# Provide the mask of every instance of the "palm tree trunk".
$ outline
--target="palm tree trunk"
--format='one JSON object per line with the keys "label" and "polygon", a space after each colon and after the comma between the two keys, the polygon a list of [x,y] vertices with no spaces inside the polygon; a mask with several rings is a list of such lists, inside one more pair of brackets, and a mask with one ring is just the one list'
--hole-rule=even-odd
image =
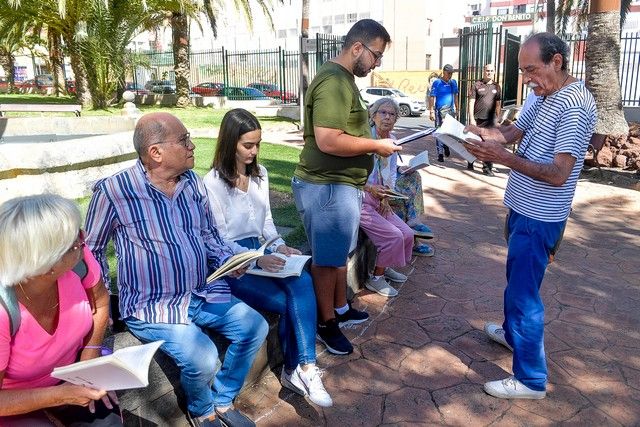
{"label": "palm tree trunk", "polygon": [[3,69],[8,83],[7,89],[7,93],[13,93],[15,90],[15,79],[14,75],[15,59],[13,53],[5,49],[0,48],[0,65]]}
{"label": "palm tree trunk", "polygon": [[585,58],[586,85],[595,98],[598,118],[595,133],[619,137],[628,134],[629,128],[624,116],[618,72],[620,63],[620,1],[591,0],[591,6],[588,18],[588,31]]}
{"label": "palm tree trunk", "polygon": [[546,26],[546,31],[555,34],[555,25],[556,15],[555,11],[556,7],[555,0],[547,0],[546,5],[546,13],[547,17]]}
{"label": "palm tree trunk", "polygon": [[171,21],[173,45],[174,67],[175,75],[177,100],[176,107],[183,108],[190,105],[189,92],[189,76],[190,72],[189,63],[189,29],[187,16],[178,12],[174,12],[171,17]]}
{"label": "palm tree trunk", "polygon": [[54,84],[54,92],[56,96],[59,96],[65,92],[65,78],[63,69],[64,65],[64,56],[61,48],[60,35],[56,32],[49,29],[48,35],[49,49],[49,53]]}

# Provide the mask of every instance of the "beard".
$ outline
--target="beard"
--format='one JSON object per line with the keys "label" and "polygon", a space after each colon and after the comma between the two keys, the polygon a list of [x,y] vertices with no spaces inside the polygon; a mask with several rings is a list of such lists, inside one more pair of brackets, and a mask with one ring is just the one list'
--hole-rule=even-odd
{"label": "beard", "polygon": [[357,77],[366,77],[369,73],[371,71],[371,67],[365,67],[364,63],[363,62],[359,57],[354,64],[353,69],[353,74]]}

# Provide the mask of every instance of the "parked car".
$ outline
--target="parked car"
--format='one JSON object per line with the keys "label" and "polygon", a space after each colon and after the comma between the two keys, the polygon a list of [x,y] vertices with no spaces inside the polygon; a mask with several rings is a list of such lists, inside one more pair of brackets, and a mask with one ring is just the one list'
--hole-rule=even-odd
{"label": "parked car", "polygon": [[264,93],[257,89],[250,87],[225,87],[223,90],[223,94],[230,100],[273,100],[269,97]]}
{"label": "parked car", "polygon": [[192,87],[191,90],[192,93],[203,96],[217,96],[221,95],[224,88],[224,84],[216,82],[204,82]]}
{"label": "parked car", "polygon": [[151,80],[147,81],[144,87],[148,91],[159,94],[176,94],[176,87],[175,83],[168,80]]}
{"label": "parked car", "polygon": [[291,92],[281,91],[278,86],[274,84],[264,83],[252,83],[247,86],[257,89],[261,91],[268,96],[273,98],[280,99],[286,103],[297,103],[298,99],[297,95]]}
{"label": "parked car", "polygon": [[146,89],[140,84],[139,84],[132,82],[126,82],[125,85],[125,91],[130,91],[137,95],[147,95],[151,92],[150,91]]}
{"label": "parked car", "polygon": [[0,93],[6,93],[8,90],[8,80],[4,77],[0,77]]}
{"label": "parked car", "polygon": [[398,89],[379,87],[369,87],[360,90],[361,96],[368,105],[383,97],[391,97],[398,103],[400,116],[405,117],[413,115],[419,116],[426,111],[426,105],[424,101],[414,99],[406,95]]}
{"label": "parked car", "polygon": [[15,82],[15,85],[18,90],[23,93],[45,92],[49,89],[54,87],[53,77],[49,74],[42,74],[37,76],[33,79],[29,79],[21,82]]}
{"label": "parked car", "polygon": [[68,94],[74,94],[76,93],[76,89],[75,80],[67,79],[65,81],[65,88]]}

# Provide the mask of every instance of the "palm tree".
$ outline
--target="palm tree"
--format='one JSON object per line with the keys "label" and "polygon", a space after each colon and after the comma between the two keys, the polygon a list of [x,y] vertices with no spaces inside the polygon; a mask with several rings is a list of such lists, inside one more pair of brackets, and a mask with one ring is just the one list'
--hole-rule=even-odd
{"label": "palm tree", "polygon": [[579,11],[577,22],[578,28],[582,28],[586,20],[587,32],[585,59],[586,85],[593,95],[596,102],[598,118],[596,128],[596,134],[611,135],[617,137],[627,135],[629,130],[624,114],[618,73],[620,64],[620,31],[632,0],[565,0],[558,3],[557,14],[557,21],[561,34],[565,33],[571,11],[575,10]]}
{"label": "palm tree", "polygon": [[[225,3],[221,0],[177,0],[169,3],[167,8],[167,2],[159,0],[157,4],[158,10],[166,10],[170,20],[172,31],[174,65],[177,99],[176,107],[184,107],[190,105],[189,90],[189,19],[199,20],[202,15],[206,16],[214,36],[217,37],[217,15]],[[251,0],[233,0],[237,10],[241,10],[250,28],[252,27],[252,17]],[[262,10],[273,28],[273,24],[269,0],[255,0],[255,4]]]}
{"label": "palm tree", "polygon": [[25,35],[28,29],[26,26],[14,26],[7,20],[5,16],[0,17],[0,65],[3,69],[8,82],[8,93],[14,92],[15,88],[14,74],[15,62],[15,53],[26,46]]}

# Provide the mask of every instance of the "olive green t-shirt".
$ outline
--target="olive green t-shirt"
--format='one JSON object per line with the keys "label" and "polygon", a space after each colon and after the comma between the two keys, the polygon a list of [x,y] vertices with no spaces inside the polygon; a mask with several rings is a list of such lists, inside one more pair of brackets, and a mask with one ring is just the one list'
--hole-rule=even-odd
{"label": "olive green t-shirt", "polygon": [[335,62],[326,62],[320,69],[308,88],[304,112],[304,138],[305,144],[300,155],[300,161],[295,170],[294,175],[306,181],[317,183],[337,183],[351,185],[359,188],[363,187],[373,167],[372,155],[368,154],[349,157],[336,156],[322,152],[315,141],[314,126],[342,130],[347,134],[358,137],[371,138],[367,107],[360,95],[352,74]]}

